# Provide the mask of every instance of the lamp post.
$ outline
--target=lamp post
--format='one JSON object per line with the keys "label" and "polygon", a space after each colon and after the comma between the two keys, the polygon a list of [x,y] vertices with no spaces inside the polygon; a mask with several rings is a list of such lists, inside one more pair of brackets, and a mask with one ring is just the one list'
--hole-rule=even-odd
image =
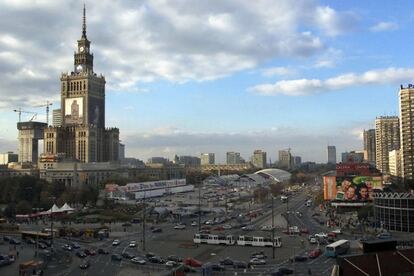
{"label": "lamp post", "polygon": [[53,205],[51,209],[50,217],[51,223],[51,249],[52,253],[54,251],[53,247],[54,243],[54,239],[53,222],[53,206],[55,205],[55,201],[56,197],[53,197],[55,196],[49,198],[53,200]]}
{"label": "lamp post", "polygon": [[274,242],[275,238],[275,234],[274,217],[274,197],[275,196],[271,195],[272,199],[272,256],[274,260],[275,258],[275,246]]}

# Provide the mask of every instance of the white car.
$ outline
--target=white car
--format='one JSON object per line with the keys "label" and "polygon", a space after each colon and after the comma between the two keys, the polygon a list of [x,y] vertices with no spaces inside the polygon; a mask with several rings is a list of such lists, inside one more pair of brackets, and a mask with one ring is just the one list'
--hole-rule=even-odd
{"label": "white car", "polygon": [[209,220],[205,222],[206,225],[210,225],[214,224],[213,220]]}
{"label": "white car", "polygon": [[185,228],[187,227],[183,224],[177,224],[179,225],[175,225],[174,228],[174,229],[179,230],[187,229]]}
{"label": "white car", "polygon": [[197,226],[199,224],[195,221],[194,220],[191,224],[191,226]]}
{"label": "white car", "polygon": [[232,229],[232,225],[228,224],[224,224],[222,227],[226,230]]}
{"label": "white car", "polygon": [[132,261],[130,262],[142,265],[146,264],[146,262],[143,258],[139,257],[136,257],[130,260]]}
{"label": "white car", "polygon": [[115,239],[112,243],[112,246],[116,246],[120,244],[120,241],[116,239],[116,241]]}
{"label": "white car", "polygon": [[325,233],[321,232],[322,233],[318,233],[314,235],[315,237],[320,238],[326,238],[329,236]]}
{"label": "white car", "polygon": [[136,241],[130,241],[129,246],[130,247],[136,247],[137,243],[136,245]]}
{"label": "white car", "polygon": [[342,233],[341,229],[336,229],[330,232],[337,234],[342,234]]}
{"label": "white car", "polygon": [[272,231],[273,228],[271,227],[273,226],[265,225],[261,227],[261,231]]}
{"label": "white car", "polygon": [[312,244],[316,244],[317,242],[316,238],[312,237],[312,239],[311,237],[309,242]]}
{"label": "white car", "polygon": [[177,265],[177,262],[173,261],[169,260],[171,261],[168,261],[164,264],[168,267],[173,267]]}

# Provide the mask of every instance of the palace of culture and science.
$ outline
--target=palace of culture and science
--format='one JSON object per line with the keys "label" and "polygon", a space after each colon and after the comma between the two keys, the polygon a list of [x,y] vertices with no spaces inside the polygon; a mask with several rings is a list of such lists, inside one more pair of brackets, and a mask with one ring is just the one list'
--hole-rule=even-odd
{"label": "palace of culture and science", "polygon": [[64,154],[65,158],[73,159],[85,163],[114,161],[118,160],[119,140],[119,129],[115,128],[105,128],[105,77],[102,75],[97,75],[93,69],[93,54],[91,53],[90,42],[87,37],[86,30],[86,24],[85,9],[84,7],[83,14],[82,36],[78,41],[77,50],[74,55],[74,71],[69,73],[63,73],[60,78],[61,100],[60,117],[62,121],[60,126],[49,126],[44,129],[44,153],[49,154]]}

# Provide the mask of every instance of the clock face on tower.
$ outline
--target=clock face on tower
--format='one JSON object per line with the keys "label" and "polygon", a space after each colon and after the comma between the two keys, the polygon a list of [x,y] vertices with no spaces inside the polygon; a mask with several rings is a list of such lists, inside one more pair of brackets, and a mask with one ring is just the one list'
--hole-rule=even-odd
{"label": "clock face on tower", "polygon": [[79,48],[80,52],[84,52],[85,48],[82,46]]}
{"label": "clock face on tower", "polygon": [[82,65],[78,65],[76,68],[76,69],[78,72],[82,71],[83,67]]}

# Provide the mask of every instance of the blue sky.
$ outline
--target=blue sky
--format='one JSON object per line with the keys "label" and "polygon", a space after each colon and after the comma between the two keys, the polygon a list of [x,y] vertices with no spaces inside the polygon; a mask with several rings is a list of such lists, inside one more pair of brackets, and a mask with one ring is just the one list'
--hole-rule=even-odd
{"label": "blue sky", "polygon": [[[365,128],[372,128],[377,115],[398,115],[398,85],[413,82],[414,69],[412,52],[414,11],[412,1],[389,2],[385,1],[207,1],[115,1],[105,0],[98,3],[86,0],[88,33],[95,60],[94,71],[105,74],[107,82],[106,126],[118,126],[128,155],[146,160],[150,156],[198,155],[202,152],[215,152],[217,161],[223,162],[226,151],[238,151],[248,160],[254,149],[264,149],[274,161],[279,149],[291,148],[293,154],[302,156],[304,160],[326,162],[326,144],[336,145],[338,154],[346,150],[358,150],[362,148],[361,131]],[[59,73],[72,70],[73,52],[81,33],[82,1],[0,1],[0,85],[0,151],[17,150],[16,114],[11,111],[19,107],[39,113],[37,120],[45,120],[44,110],[33,106],[49,100],[54,102],[53,108],[59,108]]]}

